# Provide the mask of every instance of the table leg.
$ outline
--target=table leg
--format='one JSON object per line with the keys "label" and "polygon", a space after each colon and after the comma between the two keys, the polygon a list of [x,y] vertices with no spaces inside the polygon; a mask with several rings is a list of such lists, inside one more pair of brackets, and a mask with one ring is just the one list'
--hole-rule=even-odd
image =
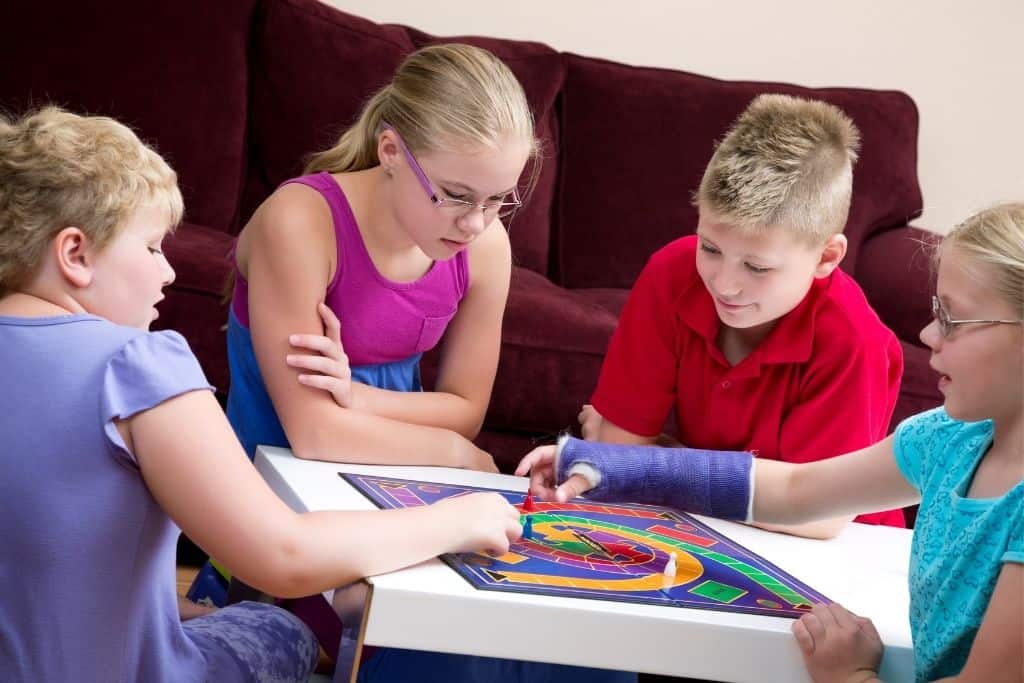
{"label": "table leg", "polygon": [[342,636],[337,656],[333,681],[337,683],[356,683],[362,651],[364,634],[372,599],[372,586],[365,581],[361,580],[335,591],[332,606],[340,617],[342,624]]}

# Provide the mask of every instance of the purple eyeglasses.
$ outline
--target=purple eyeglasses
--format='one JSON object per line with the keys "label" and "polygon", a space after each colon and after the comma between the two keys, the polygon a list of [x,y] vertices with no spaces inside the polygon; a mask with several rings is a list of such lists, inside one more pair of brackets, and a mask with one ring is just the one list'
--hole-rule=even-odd
{"label": "purple eyeglasses", "polygon": [[494,201],[477,203],[452,197],[439,197],[420,165],[405,143],[401,136],[390,124],[382,123],[382,128],[394,133],[410,166],[430,200],[436,207],[450,211],[460,217],[465,216],[479,207],[486,219],[491,219],[496,215],[503,220],[510,218],[521,205],[521,201],[515,188],[502,201]]}

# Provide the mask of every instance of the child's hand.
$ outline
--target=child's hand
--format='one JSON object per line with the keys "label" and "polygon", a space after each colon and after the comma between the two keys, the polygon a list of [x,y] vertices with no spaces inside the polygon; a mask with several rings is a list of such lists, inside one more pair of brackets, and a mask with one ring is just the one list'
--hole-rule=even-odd
{"label": "child's hand", "polygon": [[598,440],[598,436],[603,422],[603,416],[590,404],[584,404],[577,418],[581,428],[581,432],[583,440],[594,441]]}
{"label": "child's hand", "polygon": [[178,596],[179,617],[182,622],[196,617],[203,616],[216,612],[218,608],[197,603],[180,596]]}
{"label": "child's hand", "polygon": [[812,611],[793,623],[792,630],[802,652],[806,667],[815,683],[833,682],[856,683],[877,680],[877,669],[882,657],[883,645],[875,628],[869,619],[857,616],[838,604],[819,604],[814,606]]}
{"label": "child's hand", "polygon": [[447,552],[478,552],[498,556],[502,555],[508,551],[510,544],[521,536],[522,528],[519,521],[520,512],[499,494],[490,492],[468,494],[442,500],[431,506],[445,518],[440,522],[458,529],[454,544]]}
{"label": "child's hand", "polygon": [[340,340],[340,322],[330,308],[321,302],[318,306],[318,311],[324,324],[326,336],[316,335],[293,334],[289,338],[291,345],[300,348],[314,350],[317,354],[289,354],[285,360],[289,366],[313,371],[318,374],[300,374],[297,379],[302,384],[329,392],[339,406],[352,409],[353,397],[351,371],[348,360]]}
{"label": "child's hand", "polygon": [[570,476],[566,482],[557,486],[556,455],[558,446],[550,445],[536,448],[524,457],[515,470],[516,476],[525,476],[528,472],[530,476],[530,492],[542,500],[549,501],[565,502],[584,493],[591,488],[589,481],[581,475],[577,474]]}

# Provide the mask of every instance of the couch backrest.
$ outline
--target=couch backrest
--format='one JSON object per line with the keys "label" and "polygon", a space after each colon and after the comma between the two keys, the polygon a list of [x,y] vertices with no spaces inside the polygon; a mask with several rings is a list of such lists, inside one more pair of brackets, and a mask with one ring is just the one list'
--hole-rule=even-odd
{"label": "couch backrest", "polygon": [[214,9],[202,0],[144,3],[116,0],[105,3],[70,2],[57,10],[44,3],[0,3],[0,106],[17,114],[32,103],[56,102],[77,111],[111,115],[135,127],[144,139],[154,142],[179,173],[189,221],[233,233],[280,182],[299,173],[306,155],[330,146],[357,115],[365,99],[388,80],[403,57],[429,42],[463,41],[486,47],[506,61],[525,87],[546,152],[537,189],[509,227],[515,262],[569,287],[630,287],[649,255],[661,245],[696,228],[696,211],[689,203],[716,140],[751,99],[760,92],[784,92],[825,99],[842,107],[862,129],[863,149],[855,171],[854,199],[847,230],[852,247],[843,267],[853,272],[862,241],[872,234],[902,224],[921,213],[921,197],[916,174],[917,110],[904,93],[855,89],[810,89],[784,84],[722,81],[679,71],[638,67],[558,52],[538,43],[479,37],[437,37],[404,26],[382,25],[341,12],[316,0],[221,0]]}
{"label": "couch backrest", "polygon": [[860,128],[863,140],[860,160],[855,168],[854,197],[846,232],[851,246],[843,267],[853,273],[862,241],[876,232],[903,224],[920,214],[922,202],[916,174],[918,117],[914,102],[902,92],[845,88],[810,89],[787,84],[723,81],[674,70],[639,67],[557,52],[542,44],[471,36],[436,37],[408,27],[379,24],[341,12],[315,0],[264,0],[258,13],[252,49],[249,167],[241,213],[243,221],[279,183],[300,172],[305,155],[330,146],[353,120],[369,95],[387,82],[404,55],[429,43],[459,41],[483,46],[503,58],[523,84],[547,150],[537,191],[509,227],[516,262],[571,288],[608,287],[629,288],[651,252],[675,238],[695,231],[698,216],[689,202],[717,140],[753,97],[762,92],[780,92],[827,100],[846,110]]}
{"label": "couch backrest", "polygon": [[566,287],[631,287],[649,255],[662,245],[696,230],[698,212],[690,203],[717,140],[723,136],[730,124],[758,93],[777,92],[824,100],[841,107],[855,122],[862,133],[862,150],[854,171],[854,194],[846,231],[851,247],[842,267],[853,273],[861,242],[876,231],[904,224],[921,213],[922,201],[916,173],[918,115],[913,101],[902,92],[841,88],[811,89],[786,84],[724,81],[674,70],[635,67],[571,54],[567,57],[567,75],[561,98],[561,179],[556,220],[558,228],[554,243],[556,280]]}
{"label": "couch backrest", "polygon": [[363,103],[390,78],[396,67],[413,46],[404,28],[384,26],[338,11],[316,0],[275,0],[261,3],[256,16],[252,40],[251,93],[247,176],[241,209],[243,223],[261,202],[283,181],[300,174],[307,155],[331,146],[355,119]]}
{"label": "couch backrest", "polygon": [[77,113],[106,114],[132,126],[145,141],[152,142],[177,171],[185,199],[186,219],[223,231],[233,226],[241,190],[248,87],[247,46],[254,0],[219,0],[214,7],[204,0],[176,0],[172,2],[140,2],[136,0],[113,0],[101,3],[2,2],[0,10],[0,107],[17,116],[30,107],[55,102]]}
{"label": "couch backrest", "polygon": [[[554,103],[564,77],[563,59],[556,51],[538,43],[471,37],[440,38],[403,26],[378,24],[341,12],[316,0],[276,0],[261,4],[254,32],[250,129],[249,170],[242,210],[243,219],[280,183],[299,173],[308,154],[332,146],[342,131],[354,122],[364,102],[389,80],[403,57],[421,46],[441,42],[466,42],[489,49],[506,62],[521,81],[537,120],[537,130],[549,150],[557,150],[557,119]],[[550,153],[543,163],[541,176],[533,196],[509,228],[517,263],[542,272],[547,271],[550,222],[558,170],[557,154]]]}

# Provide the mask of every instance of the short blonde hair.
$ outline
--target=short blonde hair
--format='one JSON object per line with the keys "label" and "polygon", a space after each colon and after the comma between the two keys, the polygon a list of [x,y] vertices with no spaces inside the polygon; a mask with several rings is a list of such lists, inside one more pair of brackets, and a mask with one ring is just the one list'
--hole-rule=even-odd
{"label": "short blonde hair", "polygon": [[754,233],[776,225],[791,232],[805,243],[822,243],[831,235],[842,232],[846,224],[852,191],[852,167],[857,158],[860,136],[852,120],[836,107],[824,102],[783,95],[760,95],[750,103],[715,149],[694,199],[696,205],[734,222],[737,228]]}
{"label": "short blonde hair", "polygon": [[976,213],[955,227],[943,240],[939,255],[947,248],[954,248],[966,256],[990,267],[996,278],[993,284],[997,292],[1020,313],[1024,316],[1024,202],[1011,202],[997,205]]}
{"label": "short blonde hair", "polygon": [[397,69],[392,80],[368,100],[355,124],[344,133],[334,147],[312,156],[306,165],[305,173],[324,171],[336,173],[366,169],[378,165],[377,138],[385,121],[395,129],[412,152],[435,151],[466,151],[480,146],[495,147],[503,137],[512,136],[527,142],[534,162],[530,185],[534,185],[539,169],[539,145],[535,136],[533,118],[521,85],[506,65],[488,51],[465,44],[445,44],[425,47],[409,55]]}
{"label": "short blonde hair", "polygon": [[110,118],[94,116],[80,116],[55,107],[47,107],[14,121],[0,116],[0,297],[22,286],[34,274],[50,241],[65,227],[79,227],[100,250],[115,236],[119,227],[138,209],[153,202],[163,202],[168,206],[173,227],[181,220],[183,203],[174,172],[156,152],[142,143],[128,127]]}

